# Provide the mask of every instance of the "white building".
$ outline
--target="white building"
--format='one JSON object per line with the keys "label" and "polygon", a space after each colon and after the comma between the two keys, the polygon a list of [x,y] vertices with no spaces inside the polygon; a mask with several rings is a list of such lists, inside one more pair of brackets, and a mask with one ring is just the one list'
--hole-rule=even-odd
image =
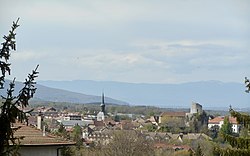
{"label": "white building", "polygon": [[63,117],[63,120],[69,121],[70,120],[80,120],[81,121],[82,120],[82,116],[77,114],[70,114],[68,115]]}
{"label": "white building", "polygon": [[[210,129],[214,126],[216,125],[219,126],[220,129],[224,123],[224,118],[226,117],[222,116],[218,116],[218,117],[213,118],[215,119],[210,119],[208,122],[208,129]],[[236,118],[232,117],[229,117],[229,121],[232,125],[232,131],[235,133],[239,133],[240,126],[241,125],[237,123]]]}
{"label": "white building", "polygon": [[105,117],[105,105],[104,96],[104,92],[102,95],[102,101],[100,105],[101,109],[101,110],[97,115],[97,121],[104,121]]}

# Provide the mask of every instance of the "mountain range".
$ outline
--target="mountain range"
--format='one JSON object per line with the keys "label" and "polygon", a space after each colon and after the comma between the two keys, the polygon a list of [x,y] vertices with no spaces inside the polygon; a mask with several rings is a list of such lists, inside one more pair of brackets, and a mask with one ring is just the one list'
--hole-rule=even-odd
{"label": "mountain range", "polygon": [[[136,83],[115,82],[111,81],[102,81],[80,80],[75,80],[73,81],[39,81],[38,84],[49,87],[67,90],[72,92],[97,96],[104,92],[106,96],[126,102],[132,105],[148,105],[162,107],[180,108],[184,107],[189,108],[192,102],[197,102],[201,104],[206,108],[229,108],[230,105],[235,108],[244,108],[249,107],[250,100],[250,96],[245,91],[245,87],[243,83],[226,83],[218,81],[208,81],[192,82],[177,84],[158,84]],[[57,95],[54,93],[57,97],[57,98],[61,100],[66,97],[62,95]],[[71,97],[72,103],[75,99]],[[39,86],[38,88],[38,96],[39,98]],[[40,87],[41,89],[45,88]]]}
{"label": "mountain range", "polygon": [[[38,81],[36,93],[34,99],[42,101],[62,102],[75,103],[97,103],[101,102],[101,95],[103,91],[105,95],[105,103],[132,105],[146,105],[169,108],[189,108],[192,102],[197,102],[203,105],[204,108],[215,109],[228,109],[230,105],[234,108],[249,108],[250,99],[250,95],[244,92],[245,88],[244,83],[227,83],[216,81],[205,81],[176,84],[158,84],[136,83],[131,83],[107,81],[76,80],[74,81]],[[16,82],[14,95],[17,95],[19,89],[23,86],[21,82]],[[5,90],[0,90],[1,95],[6,95],[6,88],[9,81],[6,81],[5,86]]]}
{"label": "mountain range", "polygon": [[[36,84],[36,87],[37,89],[35,94],[33,100],[40,101],[55,102],[59,102],[78,103],[100,103],[102,99],[101,100],[101,96],[89,95],[81,93],[74,92],[61,89],[53,88],[38,84]],[[107,103],[114,104],[127,105],[128,103],[123,101],[117,100],[109,97],[105,97],[106,104]],[[23,86],[22,82],[15,82],[15,86],[14,95],[17,96],[19,91]],[[6,96],[6,89],[8,89],[8,85],[10,82],[11,81],[7,80],[4,85],[4,87],[5,89],[0,90],[0,94]]]}

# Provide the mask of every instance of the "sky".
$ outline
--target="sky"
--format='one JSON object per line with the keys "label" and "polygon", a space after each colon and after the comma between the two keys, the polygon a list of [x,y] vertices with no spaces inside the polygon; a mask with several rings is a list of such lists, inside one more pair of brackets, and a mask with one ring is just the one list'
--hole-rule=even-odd
{"label": "sky", "polygon": [[39,80],[81,80],[114,81],[138,83],[178,83],[214,80],[225,82],[243,82],[245,76],[250,77],[250,0],[161,0],[154,1],[146,0],[76,0],[72,1],[64,0],[43,0],[39,1],[29,0],[22,1],[18,0],[0,0],[0,36],[7,35],[13,21],[20,17],[20,26],[17,30],[17,50],[12,52],[11,60],[12,74],[10,78],[15,77],[19,80],[24,80],[27,74],[39,64]]}

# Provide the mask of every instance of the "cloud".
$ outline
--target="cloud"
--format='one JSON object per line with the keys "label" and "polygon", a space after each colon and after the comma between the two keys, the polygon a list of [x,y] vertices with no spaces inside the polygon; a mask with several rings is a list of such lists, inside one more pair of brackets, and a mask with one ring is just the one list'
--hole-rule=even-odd
{"label": "cloud", "polygon": [[36,61],[43,59],[46,59],[47,57],[47,55],[46,54],[41,52],[27,51],[16,51],[18,52],[13,52],[12,54],[11,61],[17,62],[21,62]]}
{"label": "cloud", "polygon": [[[172,1],[164,1],[164,0],[156,2],[146,1],[117,1],[113,0],[107,1],[85,1],[77,0],[73,2],[65,1],[34,1],[30,0],[25,2],[13,1],[3,3],[1,8],[2,12],[6,12],[10,9],[9,16],[18,16],[23,17],[27,20],[41,23],[45,22],[57,24],[57,23],[67,25],[77,26],[78,25],[86,27],[104,27],[106,24],[116,26],[116,24],[125,24],[124,26],[129,26],[129,24],[140,21],[155,22],[159,21],[162,23],[183,23],[182,28],[186,29],[185,25],[188,24],[204,26],[207,25],[216,27],[220,26],[225,26],[230,27],[233,23],[233,27],[244,26],[249,18],[249,3],[246,1],[234,2],[236,1],[223,1],[219,2],[215,1],[204,2],[196,1],[185,1],[179,0],[174,2]],[[4,16],[1,18],[9,18]]]}
{"label": "cloud", "polygon": [[39,61],[41,73],[40,79],[66,80],[71,79],[90,79],[138,82],[180,82],[193,80],[206,79],[234,80],[241,76],[248,74],[249,57],[250,13],[250,3],[246,1],[208,1],[204,2],[196,1],[184,1],[180,0],[174,1],[117,1],[113,0],[109,1],[51,1],[46,0],[42,1],[7,1],[1,5],[1,19],[4,23],[0,25],[0,31],[8,30],[13,18],[21,17],[21,26],[17,36],[20,52],[13,53],[13,64],[20,75],[25,67],[28,71]]}
{"label": "cloud", "polygon": [[227,71],[233,74],[243,75],[249,65],[248,60],[250,53],[247,52],[245,48],[240,48],[240,43],[229,41],[197,41],[191,40],[169,41],[160,40],[156,41],[138,42],[131,44],[129,50],[124,50],[100,49],[96,48],[90,49],[76,49],[69,51],[66,49],[61,48],[55,49],[49,49],[45,51],[28,51],[16,52],[13,56],[13,63],[20,67],[14,67],[22,71],[21,66],[25,65],[28,71],[39,61],[41,73],[41,79],[65,79],[83,79],[106,80],[126,81],[135,82],[184,82],[188,80],[201,79],[215,79],[220,77],[222,79],[223,75],[229,75],[224,71]]}
{"label": "cloud", "polygon": [[[88,68],[93,70],[94,71],[104,71],[108,73],[115,72],[126,72],[129,70],[134,70],[139,69],[144,70],[145,67],[150,66],[154,68],[155,66],[160,67],[159,62],[146,57],[142,54],[134,52],[118,52],[110,50],[104,50],[98,49],[100,50],[92,49],[93,50],[87,49],[89,50],[81,50],[81,54],[80,52],[77,53],[77,57],[72,57],[70,60],[71,63],[76,65],[76,66]],[[65,58],[65,61],[69,61],[68,59],[66,60]]]}
{"label": "cloud", "polygon": [[150,53],[146,53],[147,57],[150,57],[155,60],[164,62],[169,64],[171,71],[179,73],[190,73],[197,69],[197,68],[201,68],[209,70],[214,69],[212,70],[217,70],[227,68],[235,69],[236,68],[245,68],[245,65],[249,64],[247,59],[250,55],[247,51],[246,46],[240,46],[240,43],[231,41],[174,41],[176,42],[160,41],[152,42],[148,41],[150,42],[145,42],[134,45],[141,47],[144,51],[148,51]]}

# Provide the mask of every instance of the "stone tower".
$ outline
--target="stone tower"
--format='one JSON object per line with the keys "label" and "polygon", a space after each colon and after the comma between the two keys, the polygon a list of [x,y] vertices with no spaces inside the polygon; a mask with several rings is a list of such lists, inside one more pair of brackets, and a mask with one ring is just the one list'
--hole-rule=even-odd
{"label": "stone tower", "polygon": [[202,105],[198,104],[200,103],[193,102],[190,110],[190,114],[197,114],[195,113],[201,114],[202,112]]}

